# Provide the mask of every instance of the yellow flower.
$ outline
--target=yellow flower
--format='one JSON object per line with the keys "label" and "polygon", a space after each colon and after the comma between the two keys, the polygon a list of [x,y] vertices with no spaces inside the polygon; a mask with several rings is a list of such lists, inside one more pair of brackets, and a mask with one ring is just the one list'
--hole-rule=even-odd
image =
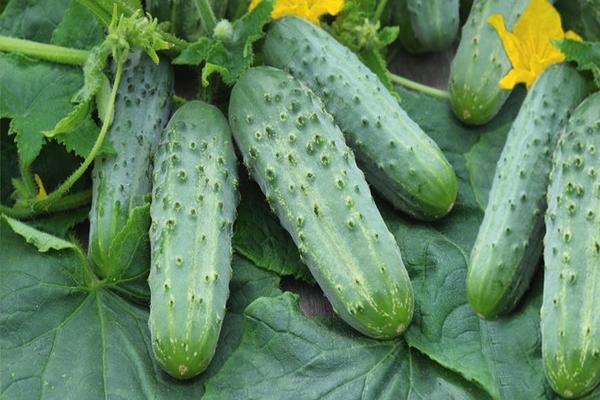
{"label": "yellow flower", "polygon": [[525,83],[528,89],[532,85],[536,78],[551,64],[564,61],[565,57],[553,44],[550,39],[561,39],[565,37],[578,40],[582,39],[575,33],[570,31],[565,34],[562,28],[560,15],[554,7],[546,0],[532,0],[515,24],[512,33],[506,30],[503,15],[495,14],[488,18],[488,22],[497,32],[502,42],[507,55],[511,62],[513,69],[499,81],[499,86],[503,89],[511,89],[519,83]]}
{"label": "yellow flower", "polygon": [[[272,12],[272,18],[276,19],[286,15],[293,15],[303,17],[316,24],[319,25],[319,18],[325,14],[335,15],[339,13],[344,6],[344,0],[276,0],[274,8]],[[261,0],[252,0],[249,7],[250,10],[256,7]]]}
{"label": "yellow flower", "polygon": [[34,179],[36,183],[38,186],[38,193],[36,197],[39,199],[42,199],[46,197],[47,195],[47,193],[43,183],[42,180],[38,174],[34,174]]}

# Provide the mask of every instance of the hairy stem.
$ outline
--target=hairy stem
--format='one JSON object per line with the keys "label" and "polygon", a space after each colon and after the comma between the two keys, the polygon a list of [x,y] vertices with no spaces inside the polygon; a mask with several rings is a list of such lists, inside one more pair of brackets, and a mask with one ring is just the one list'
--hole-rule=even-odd
{"label": "hairy stem", "polygon": [[51,62],[66,64],[82,65],[86,62],[89,52],[84,50],[70,48],[43,43],[10,37],[0,35],[0,51],[18,53]]}
{"label": "hairy stem", "polygon": [[208,33],[209,33],[211,36],[217,23],[215,15],[209,2],[209,0],[196,0],[196,5],[198,10],[200,14],[200,17]]}
{"label": "hairy stem", "polygon": [[36,210],[31,206],[26,206],[8,207],[0,204],[0,213],[4,214],[10,217],[20,219],[28,219],[43,214],[50,214],[55,212],[71,210],[89,204],[91,200],[92,194],[91,188],[83,191],[67,195],[60,199],[43,210]]}
{"label": "hairy stem", "polygon": [[19,158],[19,166],[20,172],[24,186],[27,191],[28,196],[31,198],[35,198],[38,192],[38,188],[37,187],[32,173],[29,165],[25,165]]}
{"label": "hairy stem", "polygon": [[445,99],[449,99],[449,93],[446,91],[431,87],[408,79],[394,74],[389,72],[389,77],[392,82],[399,85],[407,88],[413,90],[436,97]]}
{"label": "hairy stem", "polygon": [[50,206],[54,202],[62,197],[84,173],[95,158],[103,142],[111,122],[116,98],[116,94],[119,86],[123,70],[124,62],[118,62],[112,89],[110,99],[99,135],[90,152],[75,172],[71,175],[56,189],[51,193],[34,204],[35,210],[43,209]]}

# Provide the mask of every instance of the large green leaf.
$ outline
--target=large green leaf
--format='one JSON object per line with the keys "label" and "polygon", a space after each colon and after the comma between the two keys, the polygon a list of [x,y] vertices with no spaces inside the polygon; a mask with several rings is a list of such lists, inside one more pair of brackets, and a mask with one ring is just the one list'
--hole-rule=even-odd
{"label": "large green leaf", "polygon": [[[43,132],[52,129],[58,121],[72,110],[71,98],[83,84],[83,78],[81,70],[76,67],[48,63],[27,58],[19,55],[0,53],[0,117],[11,118],[10,127],[10,133],[16,135],[16,141],[20,159],[27,165],[31,164],[38,155],[46,139]],[[92,147],[99,130],[88,115],[75,133],[61,137],[61,141],[71,150],[82,156],[87,155]]]}
{"label": "large green leaf", "polygon": [[52,37],[52,43],[58,45],[68,47],[84,49],[89,49],[98,44],[103,40],[105,35],[104,28],[91,11],[78,0],[71,0],[70,4],[63,19],[53,32]]}
{"label": "large green leaf", "polygon": [[69,242],[38,231],[17,221],[3,218],[0,222],[0,348],[2,355],[0,366],[0,397],[8,399],[69,399],[73,398],[140,399],[152,398],[177,399],[199,398],[203,391],[203,383],[207,376],[215,373],[228,355],[238,345],[241,335],[240,311],[250,302],[259,296],[277,295],[279,279],[270,273],[257,269],[251,263],[236,258],[231,286],[230,312],[225,320],[215,360],[207,373],[190,382],[183,383],[175,381],[162,372],[153,359],[149,332],[147,326],[148,308],[126,300],[110,289],[87,284],[83,272],[87,266],[80,250]]}
{"label": "large green leaf", "polygon": [[300,308],[297,296],[287,293],[278,297],[258,299],[245,310],[244,335],[240,345],[218,374],[207,382],[206,400],[247,399],[343,399],[486,399],[486,394],[456,375],[440,367],[416,351],[408,348],[402,340],[390,341],[379,341],[367,338],[353,331],[340,321],[305,317]]}
{"label": "large green leaf", "polygon": [[36,41],[49,42],[52,36],[52,33],[59,24],[63,18],[67,9],[70,0],[10,0],[0,16],[0,34],[8,36],[12,36]]}

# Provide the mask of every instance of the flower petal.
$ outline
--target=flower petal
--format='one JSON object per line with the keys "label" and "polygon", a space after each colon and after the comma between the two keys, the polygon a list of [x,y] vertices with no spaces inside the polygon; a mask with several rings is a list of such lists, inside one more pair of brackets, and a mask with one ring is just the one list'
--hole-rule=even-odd
{"label": "flower petal", "polygon": [[512,33],[507,31],[505,27],[504,17],[499,14],[494,14],[489,17],[487,21],[496,31],[502,42],[506,53],[514,69],[515,68],[525,68],[526,62],[521,51],[518,38]]}
{"label": "flower petal", "polygon": [[529,87],[535,80],[536,76],[529,71],[524,69],[513,69],[506,75],[501,79],[499,83],[499,88],[507,90],[512,90],[517,84],[521,83],[525,83]]}

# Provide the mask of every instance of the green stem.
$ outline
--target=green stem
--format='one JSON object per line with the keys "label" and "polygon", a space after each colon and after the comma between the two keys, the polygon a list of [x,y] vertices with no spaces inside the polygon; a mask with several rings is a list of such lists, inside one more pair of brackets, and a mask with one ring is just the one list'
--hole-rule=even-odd
{"label": "green stem", "polygon": [[208,34],[211,36],[217,23],[215,15],[209,2],[209,0],[196,0],[196,5],[198,10],[200,14],[200,17]]}
{"label": "green stem", "polygon": [[19,158],[19,166],[20,172],[24,186],[30,198],[35,198],[38,192],[38,189],[35,182],[33,175],[30,170],[29,165],[25,165]]}
{"label": "green stem", "polygon": [[34,217],[43,214],[50,214],[55,212],[71,210],[89,204],[92,196],[92,191],[90,189],[68,195],[67,195],[46,208],[42,210],[36,210],[31,206],[26,206],[8,207],[0,204],[0,213],[7,215],[7,216],[19,219],[25,219]]}
{"label": "green stem", "polygon": [[376,21],[380,21],[384,10],[387,4],[387,0],[381,0],[378,5],[375,12],[374,16],[374,20]]}
{"label": "green stem", "polygon": [[58,63],[67,64],[83,65],[86,62],[89,52],[84,50],[69,48],[43,43],[0,35],[0,51],[18,53],[44,60]]}
{"label": "green stem", "polygon": [[117,92],[120,82],[123,70],[124,62],[118,62],[109,103],[99,135],[90,152],[75,172],[71,175],[56,189],[51,193],[34,204],[35,210],[43,209],[50,206],[54,202],[62,197],[84,173],[95,158],[103,142],[112,119]]}
{"label": "green stem", "polygon": [[391,73],[388,73],[390,80],[394,83],[407,88],[426,94],[440,98],[447,99],[449,98],[449,93],[446,91],[438,89],[425,85]]}

